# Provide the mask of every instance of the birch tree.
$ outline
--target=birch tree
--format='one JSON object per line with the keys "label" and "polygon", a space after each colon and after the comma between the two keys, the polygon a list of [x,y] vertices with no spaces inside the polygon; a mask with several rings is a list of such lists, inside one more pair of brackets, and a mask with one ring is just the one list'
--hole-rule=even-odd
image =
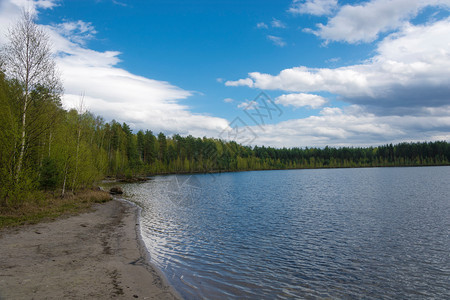
{"label": "birch tree", "polygon": [[73,194],[76,184],[77,177],[78,175],[79,157],[80,147],[80,143],[82,127],[82,120],[84,112],[84,94],[82,94],[77,109],[78,114],[77,115],[75,127],[76,129],[76,144],[75,165],[75,170],[72,183],[72,192]]}
{"label": "birch tree", "polygon": [[8,36],[9,42],[3,50],[3,57],[6,73],[9,78],[16,80],[20,83],[22,89],[22,93],[17,101],[19,101],[21,125],[20,123],[19,141],[17,147],[18,156],[15,168],[15,180],[18,181],[23,167],[25,154],[27,147],[27,122],[28,110],[32,101],[31,92],[38,87],[43,87],[49,91],[56,94],[60,93],[62,89],[51,48],[49,37],[41,27],[34,23],[34,16],[29,12],[24,11],[20,20],[9,29]]}

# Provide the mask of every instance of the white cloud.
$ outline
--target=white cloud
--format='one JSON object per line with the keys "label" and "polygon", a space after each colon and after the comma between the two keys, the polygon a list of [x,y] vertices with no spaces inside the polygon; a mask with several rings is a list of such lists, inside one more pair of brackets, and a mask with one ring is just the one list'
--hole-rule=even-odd
{"label": "white cloud", "polygon": [[258,103],[256,101],[252,100],[248,100],[243,102],[242,102],[237,105],[237,107],[241,109],[252,110],[257,108],[258,107]]}
{"label": "white cloud", "polygon": [[339,57],[336,57],[328,59],[324,62],[329,63],[336,63],[340,61],[342,59]]}
{"label": "white cloud", "polygon": [[227,86],[244,86],[253,87],[254,82],[253,81],[253,80],[249,78],[244,78],[246,79],[240,79],[236,81],[226,81],[225,84]]}
{"label": "white cloud", "polygon": [[328,41],[342,41],[350,43],[367,42],[371,42],[377,39],[380,33],[383,33],[400,28],[407,21],[416,16],[424,8],[430,6],[438,6],[450,8],[450,2],[446,0],[373,0],[356,5],[346,5],[342,6],[336,15],[329,19],[327,25],[319,24],[317,30],[310,30],[316,35]]}
{"label": "white cloud", "polygon": [[[107,120],[115,119],[120,122],[126,122],[136,129],[150,129],[156,132],[161,131],[168,133],[191,134],[195,136],[215,136],[228,126],[227,120],[206,115],[192,113],[189,107],[180,103],[191,96],[192,92],[184,90],[167,82],[151,79],[136,75],[118,67],[120,53],[116,51],[108,51],[102,52],[89,49],[83,46],[83,42],[94,35],[96,31],[92,24],[82,21],[76,21],[48,26],[44,26],[49,34],[54,46],[54,50],[57,54],[57,66],[61,70],[65,93],[63,97],[63,105],[68,108],[77,106],[81,94],[85,94],[84,103],[91,112],[104,116]],[[19,17],[23,6],[31,4],[33,9],[44,8],[51,8],[56,1],[24,1],[12,0],[0,2],[0,16],[1,24],[5,23],[9,24]]]}
{"label": "white cloud", "polygon": [[136,129],[151,129],[156,132],[161,131],[168,133],[191,134],[196,136],[215,135],[227,126],[227,120],[205,115],[191,113],[188,106],[180,104],[180,100],[185,99],[192,95],[192,92],[181,89],[167,82],[145,78],[131,73],[115,66],[120,61],[118,52],[112,51],[100,52],[83,48],[78,45],[67,40],[55,33],[54,39],[58,52],[65,54],[58,58],[58,65],[62,71],[65,90],[63,100],[65,107],[73,107],[82,91],[85,95],[85,103],[92,112],[99,114],[110,120],[115,119],[120,122],[126,122]]}
{"label": "white cloud", "polygon": [[17,7],[20,10],[25,9],[33,13],[36,13],[38,9],[51,9],[59,5],[58,2],[61,2],[58,0],[11,0],[9,1],[2,1],[4,5],[9,6],[14,6],[16,11]]}
{"label": "white cloud", "polygon": [[223,101],[226,103],[230,103],[234,102],[234,99],[230,98],[225,98]]}
{"label": "white cloud", "polygon": [[281,21],[277,19],[273,18],[272,23],[271,21],[271,26],[274,28],[286,28],[286,25]]}
{"label": "white cloud", "polygon": [[367,69],[367,65],[356,65],[358,66],[344,67],[336,69],[298,67],[283,70],[277,75],[273,75],[256,72],[249,73],[249,78],[241,79],[234,81],[227,81],[226,86],[246,86],[258,88],[265,90],[280,90],[292,92],[303,92],[326,91],[347,96],[372,95],[369,88],[368,75],[363,69]]}
{"label": "white cloud", "polygon": [[37,8],[50,9],[55,7],[58,6],[58,0],[35,0],[36,6]]}
{"label": "white cloud", "polygon": [[119,1],[113,0],[112,1],[113,3],[120,6],[125,7],[129,6],[125,3]]}
{"label": "white cloud", "polygon": [[268,25],[263,22],[260,22],[256,24],[257,28],[262,29],[268,29]]}
{"label": "white cloud", "polygon": [[273,44],[277,46],[282,47],[286,46],[286,42],[280,37],[271,35],[267,35],[267,37]]}
{"label": "white cloud", "polygon": [[20,15],[21,9],[21,8],[16,5],[13,4],[8,1],[0,1],[0,44],[3,45],[7,42],[6,33],[7,35],[7,29],[16,21],[18,16]]}
{"label": "white cloud", "polygon": [[73,21],[57,24],[52,28],[60,34],[66,38],[78,44],[85,45],[86,42],[91,39],[94,38],[97,32],[91,22],[85,22],[81,20]]}
{"label": "white cloud", "polygon": [[323,108],[318,116],[290,120],[262,127],[254,126],[249,129],[258,136],[253,144],[291,147],[298,146],[364,146],[407,141],[440,140],[450,139],[450,18],[421,25],[404,24],[398,32],[391,34],[378,43],[375,55],[363,63],[339,68],[310,68],[303,66],[286,69],[275,75],[253,72],[247,78],[224,82],[228,86],[245,86],[266,90],[279,90],[297,93],[282,95],[275,100],[278,104],[297,106],[307,105],[309,98],[314,99],[313,95],[305,96],[307,92],[328,92],[336,95],[338,99],[345,101],[351,105],[344,108],[328,107]]}
{"label": "white cloud", "polygon": [[358,105],[354,105],[344,109],[325,107],[318,116],[311,116],[306,118],[289,120],[274,124],[266,125],[262,127],[252,126],[249,131],[257,135],[252,144],[280,147],[302,147],[309,146],[323,147],[327,145],[332,146],[375,146],[388,143],[397,143],[402,141],[449,140],[450,124],[450,106],[443,107],[438,111],[424,111],[418,116],[378,116],[368,112]]}
{"label": "white cloud", "polygon": [[324,91],[336,94],[346,102],[374,106],[391,107],[438,106],[447,104],[450,100],[450,18],[432,24],[420,25],[410,25],[403,27],[400,32],[392,34],[379,43],[376,55],[371,59],[361,64],[337,68],[308,68],[303,66],[283,70],[277,75],[273,75],[256,72],[249,73],[249,77],[235,81],[227,81],[226,86],[246,86],[268,90],[280,90],[292,92],[313,92]]}
{"label": "white cloud", "polygon": [[6,39],[8,29],[19,20],[22,14],[23,10],[25,10],[37,17],[37,13],[38,9],[51,9],[58,6],[58,0],[0,0],[0,44],[4,44],[7,43],[7,37]]}
{"label": "white cloud", "polygon": [[308,0],[304,1],[294,0],[291,6],[288,11],[294,14],[309,14],[319,16],[332,14],[331,13],[338,7],[337,0]]}
{"label": "white cloud", "polygon": [[275,102],[284,106],[292,106],[296,108],[309,106],[310,108],[315,109],[323,106],[327,101],[325,98],[318,95],[303,93],[299,93],[297,94],[284,94],[276,98]]}

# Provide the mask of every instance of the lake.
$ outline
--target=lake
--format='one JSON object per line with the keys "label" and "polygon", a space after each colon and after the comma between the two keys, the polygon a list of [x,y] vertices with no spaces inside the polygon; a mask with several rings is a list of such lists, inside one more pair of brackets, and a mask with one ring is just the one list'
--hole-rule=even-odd
{"label": "lake", "polygon": [[170,282],[186,299],[231,299],[354,298],[395,299],[450,298],[450,167],[373,168],[261,171],[214,174],[157,176],[148,182],[124,185],[124,190],[130,199],[142,206],[141,231],[153,263],[162,270]]}

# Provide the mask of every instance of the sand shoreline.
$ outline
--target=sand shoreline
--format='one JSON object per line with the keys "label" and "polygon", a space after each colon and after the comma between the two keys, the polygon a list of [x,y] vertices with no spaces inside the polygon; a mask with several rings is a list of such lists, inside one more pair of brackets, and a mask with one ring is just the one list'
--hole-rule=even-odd
{"label": "sand shoreline", "polygon": [[141,240],[138,221],[139,215],[139,208],[125,201],[115,200],[94,206],[94,211],[67,218],[62,218],[53,222],[0,230],[0,299],[94,299],[135,299],[181,299],[178,293],[172,288],[159,270],[149,263],[148,251]]}

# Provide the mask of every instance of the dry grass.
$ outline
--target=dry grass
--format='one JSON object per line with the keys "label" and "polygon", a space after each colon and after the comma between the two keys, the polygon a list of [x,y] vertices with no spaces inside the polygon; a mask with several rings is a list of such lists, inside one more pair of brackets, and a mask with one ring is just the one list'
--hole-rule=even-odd
{"label": "dry grass", "polygon": [[44,221],[50,221],[62,216],[76,214],[89,211],[92,205],[96,203],[103,203],[111,200],[111,196],[107,192],[98,190],[85,190],[77,192],[73,195],[67,195],[63,198],[49,194],[51,193],[37,195],[34,201],[27,201],[18,207],[0,207],[0,228],[18,226],[28,224],[33,224]]}

